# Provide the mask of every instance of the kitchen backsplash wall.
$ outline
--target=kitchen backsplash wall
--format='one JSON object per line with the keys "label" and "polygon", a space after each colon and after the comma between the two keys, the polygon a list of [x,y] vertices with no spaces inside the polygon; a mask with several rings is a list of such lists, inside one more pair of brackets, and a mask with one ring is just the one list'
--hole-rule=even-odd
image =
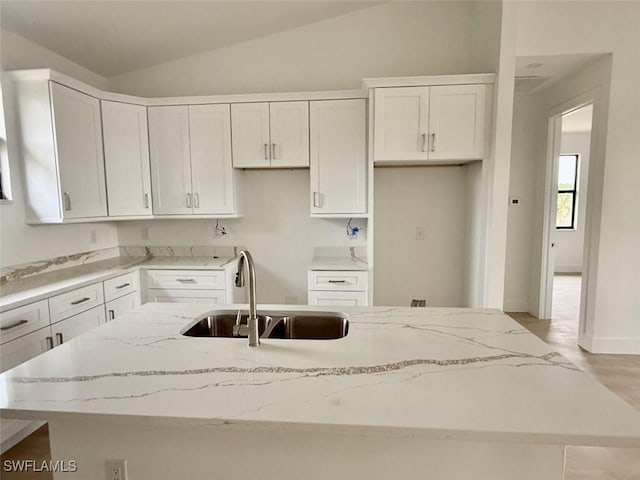
{"label": "kitchen backsplash wall", "polygon": [[[309,169],[293,170],[247,170],[242,172],[243,180],[242,194],[244,217],[236,219],[220,219],[219,224],[228,234],[220,236],[215,234],[216,220],[160,220],[125,222],[118,224],[119,245],[163,246],[215,246],[220,248],[234,245],[249,248],[257,265],[258,289],[258,301],[272,303],[307,303],[307,267],[313,257],[315,247],[341,247],[346,256],[349,246],[366,248],[367,222],[363,219],[353,219],[353,224],[361,228],[357,238],[349,238],[346,233],[347,219],[310,218]],[[142,239],[144,233],[148,230],[149,239]]]}

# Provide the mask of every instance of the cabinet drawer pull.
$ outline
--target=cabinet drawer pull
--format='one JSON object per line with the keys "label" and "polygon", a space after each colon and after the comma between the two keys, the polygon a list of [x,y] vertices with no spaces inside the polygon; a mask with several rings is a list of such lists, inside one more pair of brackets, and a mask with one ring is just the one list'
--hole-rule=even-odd
{"label": "cabinet drawer pull", "polygon": [[74,305],[74,306],[85,302],[90,300],[90,297],[85,297],[81,299],[70,303],[72,304],[70,305]]}
{"label": "cabinet drawer pull", "polygon": [[150,194],[146,193],[144,195],[144,208],[149,208],[149,195]]}
{"label": "cabinet drawer pull", "polygon": [[6,331],[25,324],[28,323],[28,320],[26,320],[22,319],[24,320],[19,320],[14,323],[10,324],[11,325],[4,326],[0,328],[1,331]]}
{"label": "cabinet drawer pull", "polygon": [[431,146],[430,150],[431,152],[435,152],[436,150],[436,135],[437,134],[433,133],[431,135]]}
{"label": "cabinet drawer pull", "polygon": [[130,283],[125,283],[121,285],[114,287],[117,289],[121,289],[127,287],[131,285]]}
{"label": "cabinet drawer pull", "polygon": [[62,345],[64,343],[63,334],[61,333],[56,333],[56,337],[58,344],[58,345]]}
{"label": "cabinet drawer pull", "polygon": [[65,211],[67,211],[71,210],[71,202],[70,195],[68,192],[64,192],[63,194],[64,200],[64,207]]}
{"label": "cabinet drawer pull", "polygon": [[264,146],[264,158],[265,160],[269,160],[269,148],[267,143],[265,143]]}
{"label": "cabinet drawer pull", "polygon": [[194,208],[200,208],[199,195],[199,193],[194,193],[193,196],[194,201],[193,199]]}
{"label": "cabinet drawer pull", "polygon": [[114,320],[115,318],[115,311],[113,310],[108,310],[109,316],[109,320]]}
{"label": "cabinet drawer pull", "polygon": [[49,350],[54,348],[53,338],[51,336],[47,336],[46,339],[47,346]]}
{"label": "cabinet drawer pull", "polygon": [[181,283],[197,283],[195,279],[191,278],[186,279],[178,278],[177,281]]}
{"label": "cabinet drawer pull", "polygon": [[346,280],[328,280],[328,283],[341,284],[347,283]]}
{"label": "cabinet drawer pull", "polygon": [[277,159],[276,154],[276,144],[274,143],[272,143],[272,156],[271,154],[272,159]]}
{"label": "cabinet drawer pull", "polygon": [[421,136],[422,140],[422,144],[421,151],[424,152],[426,151],[426,133],[423,133]]}
{"label": "cabinet drawer pull", "polygon": [[191,209],[192,205],[191,193],[187,193],[186,196],[186,207]]}

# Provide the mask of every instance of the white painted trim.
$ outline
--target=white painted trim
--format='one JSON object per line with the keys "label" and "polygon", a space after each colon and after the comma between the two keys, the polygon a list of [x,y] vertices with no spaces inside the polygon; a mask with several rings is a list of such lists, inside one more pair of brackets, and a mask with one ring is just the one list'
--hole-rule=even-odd
{"label": "white painted trim", "polygon": [[449,75],[418,76],[410,77],[393,77],[367,78],[363,79],[363,89],[393,87],[419,86],[442,85],[479,84],[494,84],[496,80],[496,74],[492,73],[484,74],[471,74]]}
{"label": "white painted trim", "polygon": [[640,337],[596,337],[589,334],[579,333],[578,344],[583,348],[591,353],[598,354],[624,354],[635,355],[640,354]]}
{"label": "white painted trim", "polygon": [[582,273],[582,264],[577,264],[560,265],[556,263],[554,269],[556,274],[572,273],[576,273],[578,274]]}
{"label": "white painted trim", "polygon": [[525,299],[505,299],[503,309],[506,312],[528,312],[528,301]]}

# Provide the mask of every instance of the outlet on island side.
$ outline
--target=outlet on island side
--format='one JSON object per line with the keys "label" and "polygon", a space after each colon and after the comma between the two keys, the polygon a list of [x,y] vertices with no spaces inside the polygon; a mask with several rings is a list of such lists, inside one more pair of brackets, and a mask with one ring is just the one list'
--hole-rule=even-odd
{"label": "outlet on island side", "polygon": [[144,240],[148,240],[149,238],[149,228],[147,227],[142,227],[141,230],[141,238]]}
{"label": "outlet on island side", "polygon": [[127,463],[126,459],[106,459],[107,480],[127,480]]}

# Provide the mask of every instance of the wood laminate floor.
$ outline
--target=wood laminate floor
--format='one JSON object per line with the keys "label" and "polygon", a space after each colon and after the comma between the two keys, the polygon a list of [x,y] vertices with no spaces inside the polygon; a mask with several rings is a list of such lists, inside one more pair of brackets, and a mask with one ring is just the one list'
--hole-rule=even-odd
{"label": "wood laminate floor", "polygon": [[[569,359],[640,411],[640,356],[622,355],[593,355],[580,349],[577,345],[578,318],[580,291],[580,276],[559,276],[554,279],[553,321],[539,320],[527,313],[509,313],[509,315],[533,333],[559,351]],[[568,447],[566,454],[565,480],[640,480],[640,449],[589,447]],[[37,463],[50,458],[48,430],[45,426],[5,453],[1,458],[3,466],[6,459],[34,459]],[[0,477],[4,480],[48,480],[53,478],[50,473],[22,473],[2,471]]]}

